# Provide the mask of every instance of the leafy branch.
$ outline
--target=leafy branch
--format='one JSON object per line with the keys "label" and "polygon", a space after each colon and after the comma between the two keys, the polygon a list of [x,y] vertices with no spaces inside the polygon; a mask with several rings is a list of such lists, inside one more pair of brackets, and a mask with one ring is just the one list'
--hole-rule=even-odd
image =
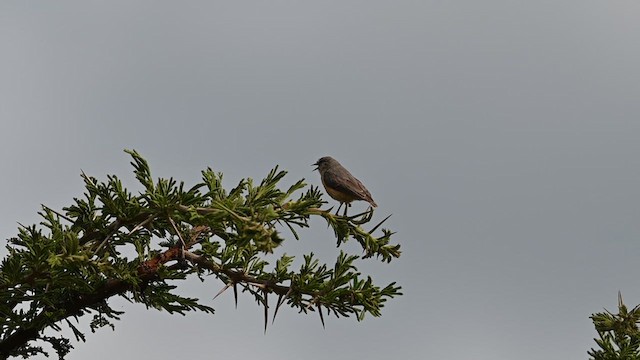
{"label": "leafy branch", "polygon": [[640,359],[640,331],[638,327],[640,320],[640,305],[629,310],[623,302],[620,292],[618,295],[618,313],[614,314],[606,310],[604,312],[593,314],[591,318],[594,324],[599,337],[595,341],[600,349],[591,349],[588,353],[593,360],[636,360]]}
{"label": "leafy branch", "polygon": [[[123,314],[110,307],[108,299],[116,295],[155,309],[182,314],[192,310],[213,313],[214,309],[197,299],[181,296],[172,281],[197,276],[203,279],[208,275],[220,280],[223,286],[218,295],[232,288],[237,303],[239,290],[250,293],[264,308],[265,330],[270,316],[269,309],[273,308],[273,320],[284,303],[302,313],[317,312],[324,326],[324,313],[361,320],[367,315],[380,316],[386,300],[401,295],[400,287],[393,283],[380,287],[357,270],[356,263],[363,258],[378,257],[386,263],[400,256],[400,245],[390,243],[393,232],[383,228],[380,235],[373,235],[388,217],[367,231],[363,227],[372,220],[373,210],[350,217],[338,216],[320,208],[325,203],[318,188],[308,187],[301,179],[283,191],[278,185],[287,173],[275,167],[258,185],[251,179],[244,179],[228,192],[222,185],[222,175],[209,168],[202,172],[202,181],[189,188],[172,178],[153,180],[149,165],[137,152],[126,150],[131,156],[135,177],[145,190],[132,194],[115,175],[109,175],[104,182],[82,173],[86,193],[60,212],[43,206],[40,225],[20,226],[18,236],[9,240],[8,253],[0,265],[0,358],[46,353],[39,343],[49,343],[62,359],[73,347],[67,338],[44,336],[45,329],[61,331],[63,325],[70,328],[77,340],[86,341],[83,332],[71,320],[93,315],[89,325],[92,331],[112,324]],[[323,264],[311,253],[305,255],[299,269],[293,271],[294,256],[282,255],[273,267],[263,258],[285,242],[284,230],[300,240],[300,229],[309,227],[309,221],[314,216],[323,218],[334,231],[338,246],[353,239],[362,247],[363,256],[341,253],[333,266]],[[274,303],[269,301],[269,295],[278,296]]]}

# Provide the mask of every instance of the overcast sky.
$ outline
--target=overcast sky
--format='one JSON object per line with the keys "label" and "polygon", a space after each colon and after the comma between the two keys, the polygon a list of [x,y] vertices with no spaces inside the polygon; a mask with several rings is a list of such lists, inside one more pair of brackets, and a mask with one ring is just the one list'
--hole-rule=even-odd
{"label": "overcast sky", "polygon": [[[360,265],[382,285],[398,280],[405,295],[389,302],[381,317],[364,320],[327,318],[324,330],[316,316],[304,316],[286,308],[264,336],[261,309],[246,296],[235,311],[230,293],[209,301],[222,285],[215,281],[185,283],[184,292],[207,299],[217,310],[216,315],[171,316],[118,300],[110,302],[126,313],[113,331],[103,328],[71,352],[69,360],[90,359],[403,359],[480,360],[585,359],[596,335],[588,316],[605,308],[615,310],[618,289],[630,306],[640,303],[639,265],[640,241],[640,1],[510,1],[330,1],[109,1],[4,1],[0,3],[0,199],[0,238],[15,236],[18,223],[34,224],[41,203],[60,209],[84,191],[79,171],[101,178],[114,173],[136,188],[124,148],[135,148],[149,160],[154,176],[172,176],[191,185],[199,180],[199,171],[209,166],[224,173],[227,188],[243,177],[261,178],[276,164],[289,171],[285,185],[305,177],[311,185],[321,184],[309,165],[325,154],[337,158],[368,187],[379,206],[375,217],[394,216],[388,221],[404,251],[402,257],[389,265],[369,260]],[[339,252],[324,223],[317,221],[301,242],[285,241],[283,252],[299,255],[313,251],[331,262]]]}

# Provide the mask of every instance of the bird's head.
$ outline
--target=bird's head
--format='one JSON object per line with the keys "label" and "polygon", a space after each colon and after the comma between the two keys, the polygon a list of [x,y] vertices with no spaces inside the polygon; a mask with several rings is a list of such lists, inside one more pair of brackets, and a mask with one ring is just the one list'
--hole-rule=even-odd
{"label": "bird's head", "polygon": [[331,157],[330,156],[326,156],[321,158],[316,162],[310,166],[315,166],[317,167],[313,170],[317,170],[321,173],[322,173],[330,166],[334,163],[337,163],[337,161]]}

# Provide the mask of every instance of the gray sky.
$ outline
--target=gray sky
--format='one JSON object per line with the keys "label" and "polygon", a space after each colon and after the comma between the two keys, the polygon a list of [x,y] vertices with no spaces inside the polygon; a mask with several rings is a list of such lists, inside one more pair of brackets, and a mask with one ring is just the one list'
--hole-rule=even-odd
{"label": "gray sky", "polygon": [[[640,303],[638,281],[640,185],[640,3],[636,1],[365,1],[45,2],[4,1],[0,5],[0,155],[3,176],[0,181],[0,236],[4,239],[16,234],[17,222],[32,224],[41,203],[60,209],[82,193],[81,170],[100,178],[114,172],[136,187],[124,148],[135,148],[148,158],[155,176],[172,176],[192,184],[199,180],[199,171],[208,166],[224,172],[228,188],[242,177],[262,178],[276,164],[290,171],[286,184],[303,177],[313,184],[321,184],[309,165],[325,154],[334,156],[366,184],[379,205],[377,218],[394,213],[389,223],[405,253],[389,266],[373,261],[363,262],[361,269],[374,275],[380,284],[398,280],[406,295],[388,303],[381,318],[362,321],[330,318],[324,330],[316,317],[285,310],[264,336],[261,309],[245,296],[235,311],[230,293],[215,300],[216,315],[171,316],[117,300],[111,303],[127,311],[114,332],[105,328],[77,345],[68,359],[211,358],[314,359],[586,359],[595,334],[588,316],[605,308],[614,310],[619,289],[630,306]],[[314,251],[330,262],[339,253],[326,226],[318,221],[301,242],[285,242],[284,252],[298,254]],[[185,283],[185,293],[209,299],[220,289],[220,282]]]}

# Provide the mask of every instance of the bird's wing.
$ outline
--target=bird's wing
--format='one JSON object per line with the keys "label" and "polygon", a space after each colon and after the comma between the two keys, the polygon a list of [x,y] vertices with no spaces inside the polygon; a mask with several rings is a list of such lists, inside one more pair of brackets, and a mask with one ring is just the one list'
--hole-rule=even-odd
{"label": "bird's wing", "polygon": [[370,202],[374,202],[371,195],[361,182],[350,174],[343,175],[339,175],[332,172],[326,172],[324,180],[327,186],[349,195],[358,200],[364,200]]}
{"label": "bird's wing", "polygon": [[377,205],[373,199],[372,196],[368,190],[357,178],[353,177],[352,178],[357,184],[358,191],[361,195],[362,196],[362,200],[364,200],[370,203],[373,207],[377,207]]}

